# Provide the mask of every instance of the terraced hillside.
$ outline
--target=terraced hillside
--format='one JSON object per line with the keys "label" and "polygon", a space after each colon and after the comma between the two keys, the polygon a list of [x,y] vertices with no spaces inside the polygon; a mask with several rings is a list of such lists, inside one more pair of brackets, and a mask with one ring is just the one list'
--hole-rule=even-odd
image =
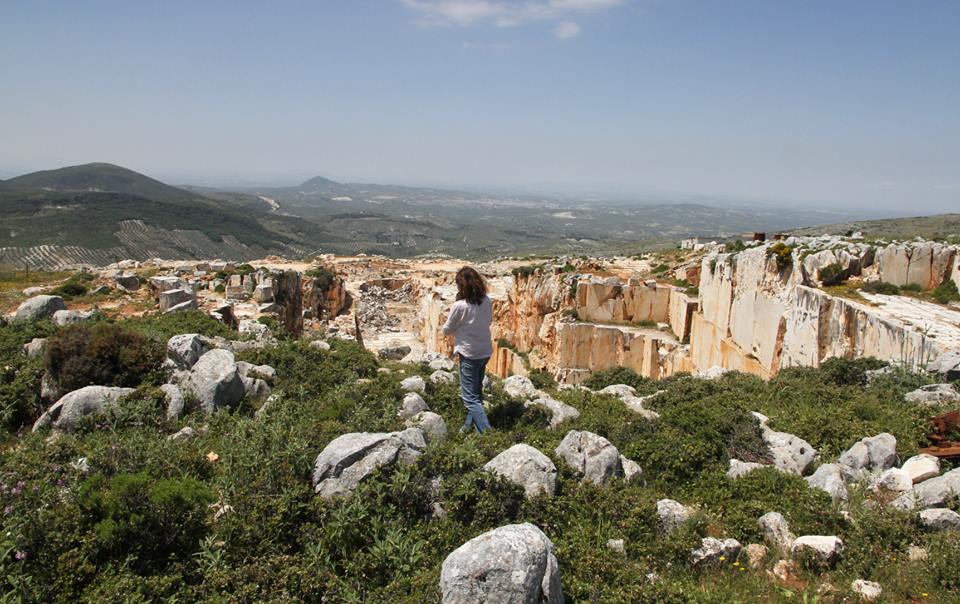
{"label": "terraced hillside", "polygon": [[317,249],[319,241],[337,241],[315,223],[286,216],[270,214],[268,206],[254,207],[247,199],[224,196],[214,199],[165,184],[133,171],[107,164],[88,164],[25,175],[4,182],[0,192],[0,215],[3,225],[0,235],[0,263],[37,268],[57,268],[78,264],[105,264],[123,258],[143,259],[152,257],[179,258],[215,257],[244,260],[271,254],[300,256]]}

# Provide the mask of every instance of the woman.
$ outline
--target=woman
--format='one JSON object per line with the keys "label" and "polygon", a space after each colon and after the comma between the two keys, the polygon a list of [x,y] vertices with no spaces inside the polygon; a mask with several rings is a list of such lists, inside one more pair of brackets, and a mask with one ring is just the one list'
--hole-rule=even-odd
{"label": "woman", "polygon": [[492,307],[484,280],[476,270],[470,267],[463,267],[456,273],[456,282],[458,289],[457,300],[453,305],[443,330],[444,335],[455,337],[454,353],[459,356],[461,397],[467,410],[466,422],[459,432],[465,433],[474,428],[481,433],[489,429],[490,425],[483,407],[482,391],[485,368],[493,352],[490,330],[492,318]]}

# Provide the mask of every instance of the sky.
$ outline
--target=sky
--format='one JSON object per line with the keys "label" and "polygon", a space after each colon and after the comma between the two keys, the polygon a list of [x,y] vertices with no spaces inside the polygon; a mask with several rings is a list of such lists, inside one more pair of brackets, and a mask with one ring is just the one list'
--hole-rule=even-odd
{"label": "sky", "polygon": [[116,163],[174,183],[294,184],[316,174],[344,181],[530,191],[588,196],[621,195],[651,201],[683,195],[919,213],[960,209],[960,1],[582,0],[461,0],[175,1],[4,1],[0,2],[0,178],[35,170],[96,161]]}

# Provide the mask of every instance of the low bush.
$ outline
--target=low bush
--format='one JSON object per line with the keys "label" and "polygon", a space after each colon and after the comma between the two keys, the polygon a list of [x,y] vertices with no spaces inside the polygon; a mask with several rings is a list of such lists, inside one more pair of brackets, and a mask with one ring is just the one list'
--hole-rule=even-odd
{"label": "low bush", "polygon": [[782,271],[793,264],[793,248],[782,242],[776,242],[767,249],[767,255],[774,258],[778,269]]}
{"label": "low bush", "polygon": [[819,278],[823,286],[829,286],[838,285],[846,281],[847,277],[847,273],[845,268],[839,261],[825,266],[819,271]]}
{"label": "low bush", "polygon": [[960,291],[958,291],[957,285],[951,280],[947,280],[936,287],[931,293],[931,297],[936,301],[942,304],[948,304],[952,302],[960,301]]}
{"label": "low bush", "polygon": [[864,283],[861,289],[869,293],[874,293],[886,295],[896,295],[900,294],[900,288],[893,284],[880,281],[870,281]]}
{"label": "low bush", "polygon": [[187,333],[196,333],[210,337],[223,337],[229,339],[235,339],[239,336],[236,331],[205,313],[198,310],[188,311],[155,316],[127,317],[116,323],[123,328],[154,339],[165,341],[175,335]]}
{"label": "low bush", "polygon": [[62,329],[48,339],[46,347],[46,367],[53,380],[67,392],[89,385],[135,387],[143,383],[160,383],[160,365],[164,356],[164,347],[160,343],[117,325],[100,322],[101,323],[72,325]]}

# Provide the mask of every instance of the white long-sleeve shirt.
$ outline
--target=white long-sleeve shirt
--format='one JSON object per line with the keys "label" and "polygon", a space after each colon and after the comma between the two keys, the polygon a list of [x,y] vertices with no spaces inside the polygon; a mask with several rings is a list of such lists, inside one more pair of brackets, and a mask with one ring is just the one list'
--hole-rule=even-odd
{"label": "white long-sleeve shirt", "polygon": [[480,305],[469,304],[466,300],[459,300],[454,303],[443,329],[444,335],[455,335],[455,343],[454,352],[471,359],[478,359],[489,358],[493,352],[490,329],[492,318],[492,304],[490,298],[485,295]]}

